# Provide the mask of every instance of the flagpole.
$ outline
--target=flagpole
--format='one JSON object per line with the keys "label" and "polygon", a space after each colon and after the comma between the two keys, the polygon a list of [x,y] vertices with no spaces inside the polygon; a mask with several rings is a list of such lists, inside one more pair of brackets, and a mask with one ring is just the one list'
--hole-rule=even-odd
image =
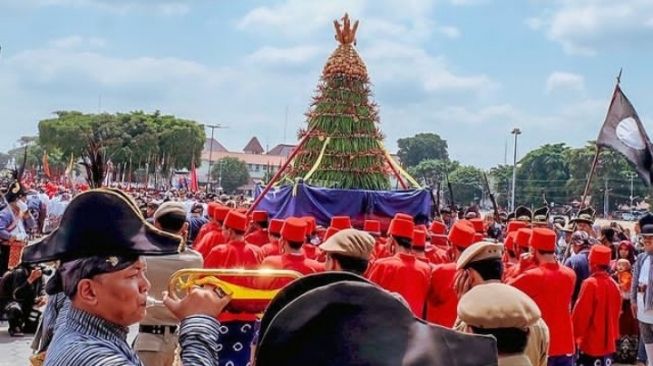
{"label": "flagpole", "polygon": [[[585,186],[581,201],[580,208],[584,208],[587,195],[589,191],[594,173],[597,165],[601,147],[595,142],[596,151],[586,185]],[[609,112],[614,102],[615,96],[620,84],[623,68],[621,68],[616,78],[616,84],[613,93],[608,111]]]}
{"label": "flagpole", "polygon": [[581,201],[580,209],[584,208],[587,195],[590,188],[595,169],[597,165],[600,152],[600,148],[597,144],[596,146],[596,150],[591,168],[586,184],[584,190]]}

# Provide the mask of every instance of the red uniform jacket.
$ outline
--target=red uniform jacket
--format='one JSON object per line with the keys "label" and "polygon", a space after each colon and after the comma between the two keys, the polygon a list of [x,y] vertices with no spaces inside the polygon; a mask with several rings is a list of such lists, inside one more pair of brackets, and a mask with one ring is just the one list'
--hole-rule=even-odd
{"label": "red uniform jacket", "polygon": [[263,229],[257,229],[257,230],[249,234],[245,237],[245,240],[249,243],[259,246],[259,247],[264,245],[265,244],[269,243],[270,239],[269,241],[268,231]]}
{"label": "red uniform jacket", "polygon": [[434,266],[430,281],[426,319],[430,322],[449,328],[453,327],[457,316],[457,312],[458,298],[453,287],[454,278],[456,271],[456,263],[447,263]]}
{"label": "red uniform jacket", "polygon": [[517,264],[511,265],[506,265],[505,267],[504,280],[508,281],[529,270],[538,267],[534,260],[531,256],[520,256],[519,260]]}
{"label": "red uniform jacket", "polygon": [[385,239],[381,237],[377,237],[376,239],[375,237],[375,243],[373,251],[371,256],[373,261],[379,259],[388,257],[392,255],[387,245]]}
{"label": "red uniform jacket", "polygon": [[272,256],[280,254],[280,251],[279,244],[278,240],[273,240],[266,244],[261,247],[264,257]]}
{"label": "red uniform jacket", "polygon": [[322,253],[316,245],[308,244],[304,244],[302,247],[302,251],[306,257],[310,259],[317,260],[322,257]]}
{"label": "red uniform jacket", "polygon": [[550,335],[549,356],[560,356],[574,353],[575,348],[570,310],[571,298],[573,293],[576,276],[573,270],[557,263],[544,263],[537,267],[527,271],[509,281],[510,284],[521,290],[531,297],[541,310],[543,320],[549,326]]}
{"label": "red uniform jacket", "polygon": [[616,352],[616,341],[619,336],[619,318],[621,307],[621,295],[617,285],[606,272],[598,272],[593,274],[582,283],[578,298],[572,314],[575,337],[582,353],[595,357],[602,357]]}
{"label": "red uniform jacket", "polygon": [[423,311],[426,298],[428,291],[428,285],[430,277],[431,267],[426,263],[416,259],[413,255],[405,253],[399,253],[394,256],[380,259],[375,262],[368,271],[368,279],[376,283],[381,287],[389,291],[399,293],[406,301],[415,315],[419,317],[423,317]]}
{"label": "red uniform jacket", "polygon": [[217,222],[213,221],[209,221],[201,227],[196,237],[195,238],[195,243],[199,243],[205,235],[212,231],[221,231],[221,227]]}
{"label": "red uniform jacket", "polygon": [[[324,266],[320,263],[314,260],[306,258],[307,257],[303,254],[286,253],[281,255],[270,256],[264,259],[260,267],[261,268],[278,269],[291,270],[296,271],[304,275],[320,272],[324,270]],[[294,279],[281,278],[273,279],[264,278],[256,282],[260,285],[256,288],[281,288]]]}
{"label": "red uniform jacket", "polygon": [[425,252],[426,258],[428,258],[430,263],[435,264],[442,264],[451,262],[447,249],[435,245],[431,245],[426,247]]}
{"label": "red uniform jacket", "polygon": [[204,235],[201,241],[198,241],[194,248],[197,251],[201,254],[206,261],[209,254],[215,246],[226,243],[226,241],[222,234],[222,230],[213,230]]}
{"label": "red uniform jacket", "polygon": [[256,269],[263,260],[263,254],[261,248],[243,241],[232,241],[228,243],[216,245],[205,259],[204,268],[237,268]]}

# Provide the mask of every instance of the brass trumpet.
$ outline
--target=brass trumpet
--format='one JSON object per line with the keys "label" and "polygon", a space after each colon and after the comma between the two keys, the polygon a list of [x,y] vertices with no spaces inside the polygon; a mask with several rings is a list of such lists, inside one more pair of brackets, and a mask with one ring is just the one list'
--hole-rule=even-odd
{"label": "brass trumpet", "polygon": [[301,273],[290,270],[262,269],[209,269],[191,268],[178,270],[170,278],[168,284],[168,294],[173,298],[178,298],[184,293],[188,293],[195,286],[210,285],[218,289],[226,295],[231,296],[232,300],[255,301],[269,301],[279,292],[280,288],[276,289],[258,289],[241,284],[237,284],[229,281],[235,278],[251,279],[262,278],[284,278],[292,280],[302,277]]}

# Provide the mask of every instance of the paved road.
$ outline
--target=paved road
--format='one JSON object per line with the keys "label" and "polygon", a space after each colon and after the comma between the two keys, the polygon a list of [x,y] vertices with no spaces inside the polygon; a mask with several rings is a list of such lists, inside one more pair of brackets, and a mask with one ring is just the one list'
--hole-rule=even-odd
{"label": "paved road", "polygon": [[0,366],[16,366],[29,365],[28,359],[31,354],[30,344],[32,340],[32,336],[28,336],[20,338],[16,338],[10,337],[7,331],[8,327],[6,322],[0,322],[0,356]]}

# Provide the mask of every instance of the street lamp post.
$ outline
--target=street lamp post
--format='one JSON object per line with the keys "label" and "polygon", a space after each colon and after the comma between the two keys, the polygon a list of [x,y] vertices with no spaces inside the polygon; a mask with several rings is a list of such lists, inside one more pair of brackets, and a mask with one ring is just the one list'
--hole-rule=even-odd
{"label": "street lamp post", "polygon": [[511,134],[514,134],[513,169],[512,184],[511,207],[511,211],[515,211],[515,204],[516,172],[516,166],[517,150],[517,146],[518,136],[522,133],[520,129],[518,128],[514,128],[511,132]]}
{"label": "street lamp post", "polygon": [[212,157],[213,148],[214,134],[214,130],[217,128],[224,128],[223,126],[219,124],[214,124],[216,125],[204,125],[205,128],[210,128],[211,130],[211,136],[209,150],[209,165],[208,169],[207,186],[207,192],[211,192],[211,185],[212,175],[211,177],[212,169],[212,162],[213,164]]}

